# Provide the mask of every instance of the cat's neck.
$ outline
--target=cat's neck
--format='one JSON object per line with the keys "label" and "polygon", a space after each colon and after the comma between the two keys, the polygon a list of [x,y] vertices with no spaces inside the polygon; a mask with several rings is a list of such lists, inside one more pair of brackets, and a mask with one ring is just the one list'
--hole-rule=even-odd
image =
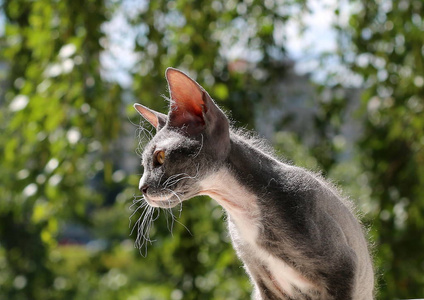
{"label": "cat's neck", "polygon": [[201,190],[200,194],[208,195],[217,201],[233,218],[243,218],[246,214],[250,217],[254,217],[258,214],[257,199],[270,182],[276,179],[276,172],[285,166],[247,139],[232,132],[231,137],[231,150],[225,163],[215,172],[206,177],[201,183]]}
{"label": "cat's neck", "polygon": [[275,180],[280,172],[289,166],[282,163],[263,150],[264,147],[261,142],[251,138],[247,138],[232,132],[231,137],[231,149],[227,161],[227,165],[238,179],[240,183],[253,192],[258,193],[269,185],[270,181]]}

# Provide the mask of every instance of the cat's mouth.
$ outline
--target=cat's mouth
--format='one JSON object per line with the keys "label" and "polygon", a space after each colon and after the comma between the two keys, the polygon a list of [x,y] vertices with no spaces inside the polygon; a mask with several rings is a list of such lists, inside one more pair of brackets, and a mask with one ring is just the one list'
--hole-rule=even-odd
{"label": "cat's mouth", "polygon": [[158,196],[150,195],[145,194],[144,197],[148,204],[153,207],[167,208],[171,208],[174,207],[182,202],[182,201],[181,197],[176,194],[162,194]]}

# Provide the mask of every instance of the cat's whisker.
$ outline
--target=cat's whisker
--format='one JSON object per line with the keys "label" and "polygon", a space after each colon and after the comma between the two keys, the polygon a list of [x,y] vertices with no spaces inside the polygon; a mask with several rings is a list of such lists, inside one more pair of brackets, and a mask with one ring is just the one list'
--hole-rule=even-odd
{"label": "cat's whisker", "polygon": [[153,133],[153,129],[148,130],[145,126],[141,126],[139,124],[136,130],[136,134],[139,142],[138,143],[136,150],[136,154],[141,157],[142,155],[143,149],[145,144],[150,140],[151,140],[154,135]]}
{"label": "cat's whisker", "polygon": [[150,219],[151,221],[153,211],[153,207],[149,206],[147,208],[146,214],[145,214],[143,219],[142,220],[141,225],[139,228],[139,235],[145,239],[143,240],[149,241],[149,231],[151,225]]}
{"label": "cat's whisker", "polygon": [[[177,192],[173,191],[174,190],[166,189],[175,195],[178,198],[179,202],[179,206],[180,206],[179,210],[179,214],[178,218],[182,217],[181,216],[182,208],[182,204],[183,202],[180,196]],[[192,236],[192,234],[190,230],[174,216],[172,212],[171,211],[171,215],[173,218],[174,222],[176,222],[185,228],[190,235]]]}
{"label": "cat's whisker", "polygon": [[[163,182],[163,184],[165,187],[166,188],[169,184],[170,186],[170,182],[176,179],[180,176],[189,175],[185,173],[180,173],[178,174],[172,175],[167,179]],[[160,184],[160,181],[159,182]]]}
{"label": "cat's whisker", "polygon": [[[133,231],[134,231],[135,227],[139,227],[137,229],[139,232],[140,226],[140,221],[144,219],[147,215],[147,213],[150,207],[148,206],[140,206],[137,210],[144,208],[139,217],[135,223],[131,231],[130,235],[132,235]],[[130,217],[130,221],[131,223],[131,219],[136,212],[136,210]]]}
{"label": "cat's whisker", "polygon": [[166,186],[165,184],[165,188],[168,188],[169,186],[173,186],[175,185],[182,180],[187,179],[191,179],[195,178],[191,176],[186,176],[181,178],[180,178],[173,180],[175,181],[169,182]]}
{"label": "cat's whisker", "polygon": [[[154,242],[150,238],[150,233],[153,223],[160,215],[160,211],[151,206],[145,201],[142,195],[138,200],[136,196],[131,207],[131,208],[135,205],[141,203],[135,210],[130,217],[130,225],[131,223],[131,219],[138,211],[142,209],[139,217],[133,226],[130,235],[137,229],[137,236],[135,242],[135,246],[139,249],[142,256],[147,256],[147,247],[148,243]],[[144,255],[142,250],[144,246]]]}
{"label": "cat's whisker", "polygon": [[139,206],[139,208],[138,206],[130,216],[129,219],[129,227],[131,227],[132,221],[133,216],[141,209],[142,209],[142,206]]}
{"label": "cat's whisker", "polygon": [[145,205],[146,203],[145,199],[144,198],[143,196],[142,198],[136,199],[134,199],[132,205],[129,207],[131,208],[136,205]]}
{"label": "cat's whisker", "polygon": [[139,210],[144,208],[148,205],[144,203],[143,203],[139,205],[135,208],[133,208],[136,204],[131,205],[130,208],[132,210],[133,210],[132,214],[130,216],[130,220],[138,211],[139,213]]}
{"label": "cat's whisker", "polygon": [[134,206],[139,205],[147,205],[147,203],[144,198],[144,196],[134,196],[134,198],[132,202],[133,202],[129,208],[130,209],[132,210]]}
{"label": "cat's whisker", "polygon": [[171,217],[171,223],[169,228],[169,226],[168,217],[167,220],[168,229],[170,232],[172,237],[173,235],[173,231],[175,219],[175,216],[173,214],[172,209],[171,207],[166,210],[167,213],[169,210],[169,213]]}
{"label": "cat's whisker", "polygon": [[179,200],[179,210],[178,208],[179,213],[178,217],[180,218],[182,213],[183,204],[182,204],[183,202],[180,197],[179,197],[177,193],[175,193],[175,194]]}
{"label": "cat's whisker", "polygon": [[200,163],[198,163],[196,169],[196,173],[194,177],[195,180],[197,177],[198,177],[200,169]]}
{"label": "cat's whisker", "polygon": [[181,175],[179,174],[175,174],[177,175],[172,175],[166,179],[163,183],[161,183],[162,175],[161,177],[159,181],[158,180],[158,185],[162,184],[163,185],[166,187],[167,186],[169,182],[173,180],[179,176]]}
{"label": "cat's whisker", "polygon": [[[172,211],[171,203],[171,199],[168,199],[167,202],[169,207],[163,209],[166,214],[165,213],[167,225],[168,230],[170,231],[172,236],[173,236],[173,232],[174,218]],[[171,226],[168,217],[168,211],[171,216]],[[168,188],[167,190],[169,190]],[[165,199],[165,196],[164,197]]]}
{"label": "cat's whisker", "polygon": [[133,198],[133,204],[130,206],[133,206],[140,203],[140,202],[145,203],[146,203],[143,195],[139,196],[134,195]]}
{"label": "cat's whisker", "polygon": [[[171,236],[173,236],[172,227],[172,221],[171,222],[171,228],[170,225],[169,217],[168,213],[171,214],[170,210],[169,212],[169,207],[168,209],[164,209],[165,215],[166,217],[167,227],[171,234]],[[171,221],[172,219],[172,217],[171,215]]]}
{"label": "cat's whisker", "polygon": [[[148,140],[149,138],[149,141],[152,137],[153,139],[154,133],[153,135],[153,131],[152,127],[151,129],[146,129],[148,128],[144,126],[140,126],[139,130],[140,128],[139,136],[141,136],[141,134],[144,134],[144,138],[146,138],[146,135]],[[145,123],[144,121],[143,124]]]}
{"label": "cat's whisker", "polygon": [[179,210],[178,208],[179,213],[178,217],[180,218],[182,213],[182,206],[183,208],[182,203],[181,201],[179,204]]}
{"label": "cat's whisker", "polygon": [[[181,217],[182,206],[182,202],[183,202],[179,195],[178,194],[178,193],[170,189],[166,189],[169,191],[174,195],[175,195],[178,200],[180,208],[179,211],[180,212],[179,217]],[[176,217],[172,214],[172,215],[174,218]]]}
{"label": "cat's whisker", "polygon": [[[200,164],[197,164],[196,169],[196,174],[193,176],[190,175],[186,173],[181,173],[173,175],[172,175],[163,182],[162,185],[163,185],[165,189],[171,186],[175,185],[180,181],[186,179],[195,179],[198,177],[200,169]],[[158,184],[159,184],[161,180],[160,179]]]}
{"label": "cat's whisker", "polygon": [[149,208],[147,212],[147,215],[143,220],[139,229],[137,240],[138,240],[138,248],[141,250],[144,244],[145,252],[145,257],[147,254],[147,247],[148,243],[152,243],[153,242],[150,238],[150,236],[149,236],[153,220],[154,208],[149,206]]}
{"label": "cat's whisker", "polygon": [[[191,235],[189,236],[193,236],[193,235],[189,229],[182,223],[177,219],[175,217],[174,221],[182,226],[184,227],[182,228],[186,228],[184,229],[188,231],[187,232]],[[181,216],[182,215],[178,216],[181,217]]]}
{"label": "cat's whisker", "polygon": [[[147,246],[153,242],[150,238],[150,232],[154,222],[160,217],[160,210],[149,205],[143,196],[134,196],[133,202],[130,208],[133,211],[130,217],[130,229],[132,227],[130,234],[131,235],[137,230],[137,235],[135,245],[140,251],[140,255],[147,256]],[[173,212],[171,207],[163,211],[170,214],[172,220],[167,219],[167,226],[172,235],[175,222],[177,222],[182,225],[191,234],[187,227],[177,220]],[[188,177],[188,174],[177,174],[168,179],[168,184],[176,182],[184,178]],[[180,205],[181,205],[182,201],[179,194],[170,189],[166,188],[165,190],[172,193],[177,198]],[[139,212],[139,216],[136,222],[132,226],[132,218]],[[162,196],[164,200],[168,198],[169,207],[171,204],[171,199],[164,193]],[[182,206],[179,211],[180,211],[180,217]],[[180,178],[181,176],[185,177]]]}
{"label": "cat's whisker", "polygon": [[[174,175],[170,176],[163,184],[165,189],[171,186],[175,185],[182,180],[187,179],[196,179],[198,176],[200,167],[198,163],[196,173],[194,176],[192,176],[186,173],[181,173]],[[177,178],[180,176],[184,176],[185,177]]]}
{"label": "cat's whisker", "polygon": [[159,179],[158,182],[158,186],[162,180],[162,179],[165,174],[166,173],[162,173],[162,174]]}
{"label": "cat's whisker", "polygon": [[[173,232],[174,224],[176,221],[176,217],[174,216],[172,207],[171,207],[168,208],[163,210],[166,212],[167,227],[173,237]],[[166,189],[166,190],[171,192],[172,193],[178,198],[179,202],[180,203],[181,203],[181,199],[180,198],[175,192],[170,189]],[[168,211],[171,218],[171,221],[169,221],[168,216]],[[171,200],[168,200],[169,207],[170,206],[171,206]]]}
{"label": "cat's whisker", "polygon": [[201,139],[202,137],[201,141],[201,145],[198,151],[193,157],[193,159],[197,157],[200,153],[203,147],[204,142],[204,138],[202,133],[201,135]]}
{"label": "cat's whisker", "polygon": [[[141,209],[147,206],[148,204],[144,199],[144,198],[142,195],[139,199],[137,196],[134,196],[133,203],[129,208],[130,210],[134,210],[132,214],[130,215],[129,220],[129,227],[131,227],[131,220],[134,215]],[[138,205],[137,208],[134,209],[134,205],[135,206]],[[140,203],[141,201],[141,205]]]}

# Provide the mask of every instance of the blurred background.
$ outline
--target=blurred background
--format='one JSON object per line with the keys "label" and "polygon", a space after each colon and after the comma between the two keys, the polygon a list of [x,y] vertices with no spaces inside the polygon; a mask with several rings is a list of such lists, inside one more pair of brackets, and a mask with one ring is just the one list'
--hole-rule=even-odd
{"label": "blurred background", "polygon": [[159,111],[167,112],[165,70],[169,66],[180,68],[195,78],[228,113],[235,125],[254,130],[267,139],[284,159],[322,173],[341,187],[357,206],[372,243],[378,284],[378,299],[424,298],[424,4],[422,0],[351,1],[339,0],[312,1],[300,0],[203,0],[155,0],[0,0],[0,299],[130,299],[249,299],[251,287],[230,243],[225,227],[225,215],[216,203],[205,197],[193,199],[174,211],[175,222],[167,211],[157,211],[147,247],[136,248],[138,209],[138,181],[143,171],[138,154],[148,135],[139,130],[140,118],[132,108],[133,102],[139,102]]}

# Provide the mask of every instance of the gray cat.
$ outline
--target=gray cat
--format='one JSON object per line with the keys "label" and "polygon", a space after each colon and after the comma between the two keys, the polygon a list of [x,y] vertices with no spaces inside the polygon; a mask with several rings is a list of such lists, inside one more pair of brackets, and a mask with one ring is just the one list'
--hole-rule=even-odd
{"label": "gray cat", "polygon": [[242,261],[254,287],[253,299],[362,299],[366,300],[373,299],[374,277],[372,263],[362,228],[352,212],[349,202],[339,196],[335,189],[322,178],[301,168],[285,164],[276,159],[256,140],[230,127],[228,119],[202,87],[181,71],[169,67],[166,72],[170,95],[170,112],[165,115],[138,104],[133,105],[141,115],[156,128],[157,132],[145,148],[142,157],[144,173],[138,185],[150,207],[171,208],[197,195],[208,195],[218,202],[227,212],[229,230],[235,250]]}

